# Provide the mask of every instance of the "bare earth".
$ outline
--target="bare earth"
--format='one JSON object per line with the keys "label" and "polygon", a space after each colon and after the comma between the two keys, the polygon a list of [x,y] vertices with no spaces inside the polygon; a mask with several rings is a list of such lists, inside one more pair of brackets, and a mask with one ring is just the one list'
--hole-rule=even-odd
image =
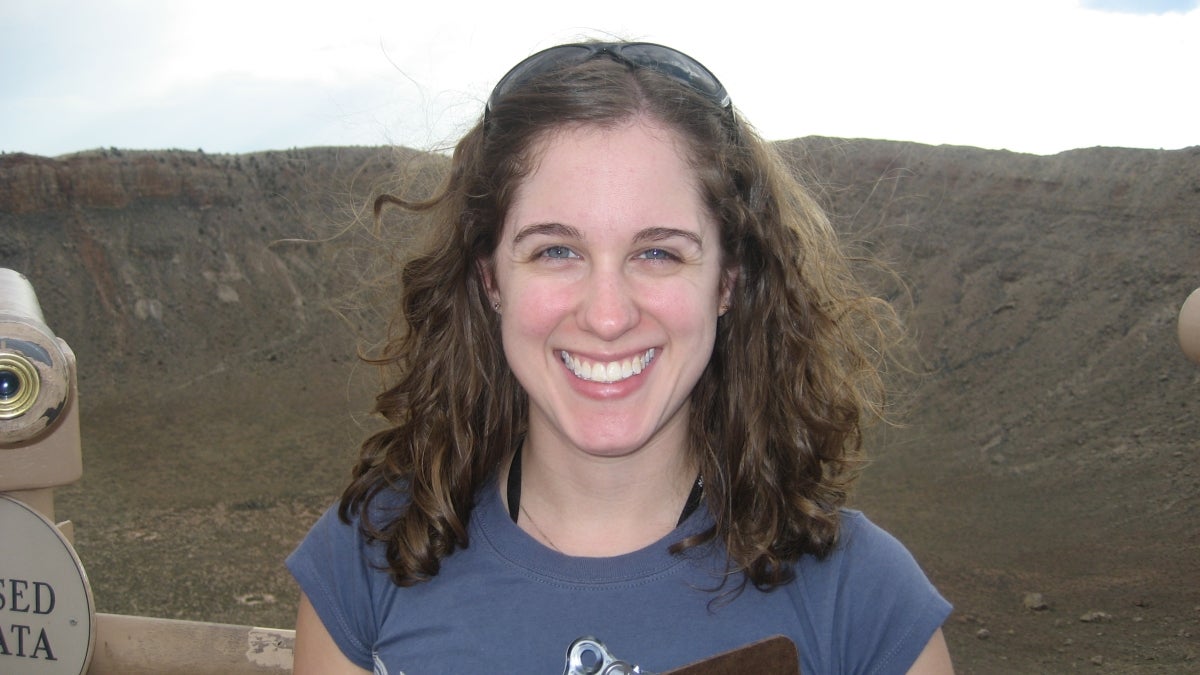
{"label": "bare earth", "polygon": [[[906,306],[926,376],[907,379],[906,426],[878,431],[854,503],[906,543],[955,608],[946,632],[961,673],[1200,672],[1200,368],[1184,360],[1175,338],[1177,310],[1200,278],[1200,147],[1177,151],[1086,149],[1045,157],[953,147],[811,138],[781,145],[829,208],[839,229],[894,265],[909,284],[909,296],[880,285]],[[292,626],[297,592],[281,561],[339,491],[366,428],[376,374],[354,358],[362,334],[373,340],[385,299],[359,291],[367,248],[382,246],[356,230],[333,237],[397,170],[414,166],[409,153],[347,147],[223,157],[189,152],[96,152],[53,159],[0,155],[0,265],[26,273],[37,290],[49,324],[75,350],[79,361],[85,469],[83,481],[58,491],[58,516],[71,519],[100,611],[283,627]]]}

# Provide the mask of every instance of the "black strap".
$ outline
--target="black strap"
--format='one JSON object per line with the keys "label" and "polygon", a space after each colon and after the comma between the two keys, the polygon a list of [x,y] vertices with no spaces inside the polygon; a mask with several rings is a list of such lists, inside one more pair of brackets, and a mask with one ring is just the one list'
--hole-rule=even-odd
{"label": "black strap", "polygon": [[696,511],[702,501],[704,484],[702,476],[698,475],[692,487],[684,506],[676,526],[682,525],[684,521]]}
{"label": "black strap", "polygon": [[509,514],[511,519],[515,524],[518,520],[519,508],[521,493],[521,454],[523,443],[517,447],[512,460],[509,473],[507,480],[507,497]]}
{"label": "black strap", "polygon": [[[511,463],[506,485],[509,516],[514,523],[518,521],[521,492],[521,458],[522,444],[517,447]],[[692,487],[676,525],[676,528],[697,510],[703,498],[703,477],[698,475]]]}

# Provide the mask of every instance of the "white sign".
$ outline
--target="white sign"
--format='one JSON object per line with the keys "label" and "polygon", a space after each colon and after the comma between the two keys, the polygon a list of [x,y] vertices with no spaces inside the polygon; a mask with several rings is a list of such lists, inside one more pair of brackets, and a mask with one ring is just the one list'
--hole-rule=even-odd
{"label": "white sign", "polygon": [[94,626],[95,610],[90,587],[81,564],[73,548],[53,523],[25,504],[0,493],[0,673],[81,675],[86,672],[95,642]]}

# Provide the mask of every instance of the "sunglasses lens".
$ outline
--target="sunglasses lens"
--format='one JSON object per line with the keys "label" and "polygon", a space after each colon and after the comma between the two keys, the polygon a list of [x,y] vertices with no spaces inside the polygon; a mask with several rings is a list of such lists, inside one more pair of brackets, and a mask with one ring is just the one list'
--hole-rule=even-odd
{"label": "sunglasses lens", "polygon": [[533,79],[542,74],[556,69],[568,63],[578,63],[589,60],[597,51],[586,44],[571,44],[552,47],[529,56],[515,66],[498,82],[489,99],[488,108],[492,107],[511,90]]}
{"label": "sunglasses lens", "polygon": [[619,50],[621,57],[639,66],[648,68],[684,83],[718,103],[722,107],[728,106],[730,102],[728,94],[712,72],[695,60],[679,51],[660,45],[648,43],[634,43],[621,46]]}
{"label": "sunglasses lens", "polygon": [[617,61],[652,70],[685,84],[714,101],[722,108],[728,108],[731,103],[728,94],[712,72],[689,56],[671,48],[651,43],[586,43],[555,46],[534,54],[519,63],[504,76],[495,87],[487,103],[488,112],[509,92],[539,76],[567,65],[574,65],[605,54]]}

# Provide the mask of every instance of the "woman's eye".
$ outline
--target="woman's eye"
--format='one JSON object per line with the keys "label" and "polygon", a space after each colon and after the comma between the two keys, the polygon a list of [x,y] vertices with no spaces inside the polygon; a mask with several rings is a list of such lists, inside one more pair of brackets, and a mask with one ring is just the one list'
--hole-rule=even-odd
{"label": "woman's eye", "polygon": [[645,259],[665,261],[675,260],[676,256],[664,249],[655,248],[645,251],[639,256]]}
{"label": "woman's eye", "polygon": [[566,246],[550,246],[541,253],[543,257],[554,259],[564,259],[574,257],[574,252]]}

